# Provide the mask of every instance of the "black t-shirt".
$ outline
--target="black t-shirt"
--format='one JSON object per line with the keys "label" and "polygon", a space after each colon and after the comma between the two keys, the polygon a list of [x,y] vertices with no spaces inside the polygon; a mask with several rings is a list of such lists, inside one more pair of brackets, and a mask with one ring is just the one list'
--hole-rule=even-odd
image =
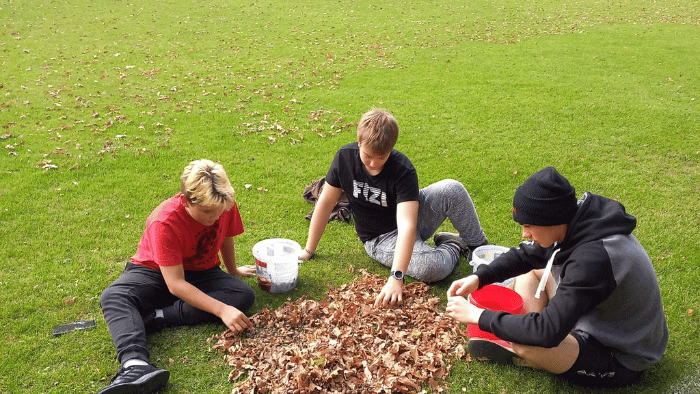
{"label": "black t-shirt", "polygon": [[393,149],[381,172],[375,176],[370,175],[365,168],[361,160],[358,144],[354,142],[341,147],[337,153],[326,176],[326,182],[332,186],[341,188],[348,197],[358,236],[364,242],[381,235],[397,229],[396,216],[398,203],[409,201],[418,201],[419,195],[418,180],[416,170],[408,158],[402,153]]}

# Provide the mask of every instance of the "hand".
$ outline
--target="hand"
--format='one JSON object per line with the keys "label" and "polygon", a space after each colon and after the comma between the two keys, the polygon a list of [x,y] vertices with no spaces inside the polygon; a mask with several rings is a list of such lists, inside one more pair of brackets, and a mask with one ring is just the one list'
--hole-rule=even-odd
{"label": "hand", "polygon": [[456,297],[449,297],[445,314],[460,322],[467,324],[477,324],[483,310],[468,302],[464,297],[458,296]]}
{"label": "hand", "polygon": [[475,275],[470,275],[466,277],[453,282],[447,292],[448,297],[466,296],[474,291],[478,289],[479,283],[479,278]]}
{"label": "hand", "polygon": [[300,254],[298,258],[299,260],[303,261],[307,261],[311,259],[314,255],[313,253],[309,253],[306,249],[303,249]]}
{"label": "hand", "polygon": [[221,319],[228,328],[236,334],[238,334],[248,329],[252,329],[253,325],[246,315],[236,308],[231,306],[227,305],[222,314]]}
{"label": "hand", "polygon": [[381,305],[384,306],[388,305],[391,306],[402,302],[402,291],[403,281],[398,280],[392,277],[390,277],[380,293],[377,297],[374,306],[375,308]]}
{"label": "hand", "polygon": [[236,271],[237,271],[234,275],[234,276],[247,277],[255,276],[257,270],[255,265],[247,265],[243,266],[237,267]]}

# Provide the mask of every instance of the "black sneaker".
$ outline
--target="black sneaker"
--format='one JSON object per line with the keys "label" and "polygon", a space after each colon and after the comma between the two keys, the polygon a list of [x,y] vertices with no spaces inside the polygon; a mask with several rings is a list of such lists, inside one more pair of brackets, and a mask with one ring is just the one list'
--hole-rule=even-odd
{"label": "black sneaker", "polygon": [[446,232],[437,232],[433,238],[436,246],[439,246],[445,243],[450,243],[456,245],[460,250],[460,254],[464,254],[464,251],[468,249],[466,242],[457,234]]}
{"label": "black sneaker", "polygon": [[144,326],[145,326],[146,334],[149,335],[153,333],[161,331],[165,326],[166,328],[165,319],[161,317],[157,317],[154,309],[150,314],[143,318]]}
{"label": "black sneaker", "polygon": [[127,368],[120,367],[118,373],[112,380],[110,385],[97,392],[97,394],[150,394],[160,390],[165,386],[169,378],[170,373],[166,370],[159,369],[151,364],[146,365],[138,365]]}
{"label": "black sneaker", "polygon": [[439,232],[434,235],[434,241],[436,246],[439,246],[444,243],[451,243],[459,247],[460,251],[460,255],[462,255],[469,261],[471,260],[473,251],[480,246],[487,245],[489,241],[486,241],[479,245],[467,245],[465,241],[457,234],[446,232]]}
{"label": "black sneaker", "polygon": [[471,255],[473,250],[480,246],[488,244],[485,242],[480,245],[470,246],[472,245],[467,245],[465,241],[457,234],[446,232],[439,232],[434,235],[434,241],[436,246],[439,246],[445,243],[451,243],[459,248],[460,255],[464,256],[467,260],[471,260]]}
{"label": "black sneaker", "polygon": [[489,361],[501,364],[508,364],[523,365],[522,358],[515,354],[510,344],[502,340],[494,341],[489,339],[479,338],[470,338],[468,342],[468,349],[473,359],[481,361]]}

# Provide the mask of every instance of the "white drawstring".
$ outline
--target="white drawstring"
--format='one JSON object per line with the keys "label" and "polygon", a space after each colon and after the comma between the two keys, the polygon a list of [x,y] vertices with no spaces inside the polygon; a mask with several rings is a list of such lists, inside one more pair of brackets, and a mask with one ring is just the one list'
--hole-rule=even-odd
{"label": "white drawstring", "polygon": [[545,285],[548,278],[551,272],[552,266],[556,255],[560,249],[556,249],[548,261],[542,276],[535,295],[535,299],[539,299],[541,291],[544,290]]}

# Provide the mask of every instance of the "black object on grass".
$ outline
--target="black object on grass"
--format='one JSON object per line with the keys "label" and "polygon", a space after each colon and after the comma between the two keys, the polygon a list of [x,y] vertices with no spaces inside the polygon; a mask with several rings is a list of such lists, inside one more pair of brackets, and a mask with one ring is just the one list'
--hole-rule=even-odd
{"label": "black object on grass", "polygon": [[63,334],[78,330],[82,330],[96,327],[95,319],[89,319],[91,320],[80,321],[58,326],[53,327],[53,335],[57,337]]}

